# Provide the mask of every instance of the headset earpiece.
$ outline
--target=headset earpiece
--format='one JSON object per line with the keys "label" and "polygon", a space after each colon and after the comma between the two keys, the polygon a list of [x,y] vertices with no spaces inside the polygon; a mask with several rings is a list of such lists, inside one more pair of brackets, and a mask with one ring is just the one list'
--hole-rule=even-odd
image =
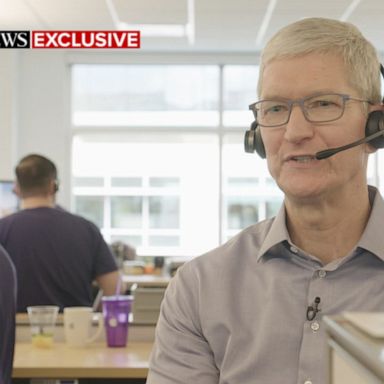
{"label": "headset earpiece", "polygon": [[255,152],[262,158],[266,158],[265,148],[262,140],[260,128],[257,123],[256,121],[253,121],[251,125],[250,129],[245,132],[244,142],[244,146],[245,152],[249,153],[253,153]]}
{"label": "headset earpiece", "polygon": [[376,110],[369,113],[365,129],[365,137],[370,136],[380,131],[383,131],[383,135],[379,136],[380,137],[375,138],[369,142],[371,146],[378,149],[380,148],[384,148],[384,111],[380,110]]}
{"label": "headset earpiece", "polygon": [[59,183],[56,179],[54,182],[54,192],[56,193],[59,189]]}
{"label": "headset earpiece", "polygon": [[[384,131],[384,111],[380,110],[376,110],[369,113],[366,125],[365,132],[365,136],[367,137],[380,131]],[[383,135],[376,138],[370,141],[370,145],[375,148],[379,149],[380,148],[384,148],[384,132]],[[383,78],[384,78],[384,68],[382,64],[380,64],[380,71]],[[382,102],[384,105],[384,97]]]}
{"label": "headset earpiece", "polygon": [[250,129],[245,132],[244,141],[244,148],[245,152],[250,153],[254,153],[255,149],[254,147],[255,137],[255,132],[257,128],[257,122],[255,121],[253,121],[251,125]]}

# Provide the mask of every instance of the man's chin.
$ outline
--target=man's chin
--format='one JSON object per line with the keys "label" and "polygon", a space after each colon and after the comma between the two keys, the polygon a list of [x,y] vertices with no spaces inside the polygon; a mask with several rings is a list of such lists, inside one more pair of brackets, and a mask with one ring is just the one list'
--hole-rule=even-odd
{"label": "man's chin", "polygon": [[319,198],[319,197],[326,192],[324,187],[312,182],[304,183],[298,183],[290,182],[283,184],[278,184],[280,188],[284,193],[287,198],[295,200],[296,199],[300,199],[301,201]]}

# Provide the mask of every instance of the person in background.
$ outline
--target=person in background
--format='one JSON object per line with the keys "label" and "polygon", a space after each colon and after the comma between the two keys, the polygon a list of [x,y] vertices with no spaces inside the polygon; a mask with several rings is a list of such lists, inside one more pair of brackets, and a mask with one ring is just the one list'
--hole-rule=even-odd
{"label": "person in background", "polygon": [[37,154],[31,154],[21,159],[15,170],[16,174],[15,193],[19,196],[21,203],[21,210],[0,220],[0,243],[8,252],[16,268],[19,285],[17,300],[17,312],[24,312],[29,305],[57,305],[62,309],[67,306],[92,306],[93,302],[92,282],[95,280],[106,296],[115,294],[120,276],[117,267],[115,259],[97,227],[89,221],[79,216],[70,213],[55,205],[55,198],[58,188],[57,171],[54,163],[45,157]]}
{"label": "person in background", "polygon": [[16,303],[16,276],[15,269],[6,251],[0,245],[0,330],[0,384],[11,384],[11,379],[13,362],[15,335],[15,325]]}
{"label": "person in background", "polygon": [[[171,281],[165,295],[157,325],[155,342],[150,361],[147,384],[183,384],[187,383],[222,384],[323,384],[327,382],[326,337],[321,317],[347,311],[384,311],[384,305],[384,201],[378,190],[367,184],[367,165],[369,154],[384,146],[384,115],[380,87],[380,64],[375,49],[352,24],[329,19],[307,18],[296,22],[280,30],[267,44],[262,53],[258,89],[259,101],[251,106],[256,119],[246,137],[246,149],[266,158],[270,173],[284,194],[284,202],[277,216],[249,227],[220,247],[185,264]],[[341,147],[351,143],[355,144],[347,150],[318,153],[324,150]],[[366,137],[369,142],[357,142]]]}
{"label": "person in background", "polygon": [[135,260],[137,256],[136,251],[136,249],[132,246],[121,241],[116,241],[111,244],[111,248],[113,253],[114,254],[118,264],[119,268],[123,268],[124,261],[130,261]]}

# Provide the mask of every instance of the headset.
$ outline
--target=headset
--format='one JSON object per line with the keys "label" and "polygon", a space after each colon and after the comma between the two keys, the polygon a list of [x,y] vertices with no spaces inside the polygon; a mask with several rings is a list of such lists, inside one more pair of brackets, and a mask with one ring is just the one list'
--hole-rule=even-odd
{"label": "headset", "polygon": [[[370,141],[370,145],[377,149],[384,148],[384,111],[379,110],[370,112],[367,119],[365,130],[365,137],[359,140],[341,147],[332,148],[318,152],[315,155],[316,159],[324,159],[333,155],[339,152]],[[250,153],[256,152],[261,158],[266,158],[266,153],[260,130],[256,120],[252,122],[250,129],[245,132],[244,145],[245,152]],[[384,68],[382,64],[380,64],[380,71],[383,78],[384,78]],[[382,101],[384,105],[384,97]]]}

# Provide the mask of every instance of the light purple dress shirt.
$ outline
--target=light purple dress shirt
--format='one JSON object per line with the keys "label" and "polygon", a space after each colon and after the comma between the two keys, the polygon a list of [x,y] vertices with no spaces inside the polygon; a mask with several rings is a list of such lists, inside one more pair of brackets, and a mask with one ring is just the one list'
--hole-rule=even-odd
{"label": "light purple dress shirt", "polygon": [[[291,242],[285,223],[285,209],[281,209],[276,218],[264,221],[248,228],[222,246],[185,264],[171,281],[163,301],[156,331],[156,338],[151,357],[147,384],[323,384],[327,383],[326,339],[322,319],[323,315],[332,315],[345,311],[384,311],[384,202],[377,190],[370,186],[370,197],[373,205],[369,220],[362,236],[355,249],[349,254],[324,266],[317,258],[302,251]],[[321,299],[318,307],[320,311],[312,321],[307,320],[307,309],[317,297]]]}

